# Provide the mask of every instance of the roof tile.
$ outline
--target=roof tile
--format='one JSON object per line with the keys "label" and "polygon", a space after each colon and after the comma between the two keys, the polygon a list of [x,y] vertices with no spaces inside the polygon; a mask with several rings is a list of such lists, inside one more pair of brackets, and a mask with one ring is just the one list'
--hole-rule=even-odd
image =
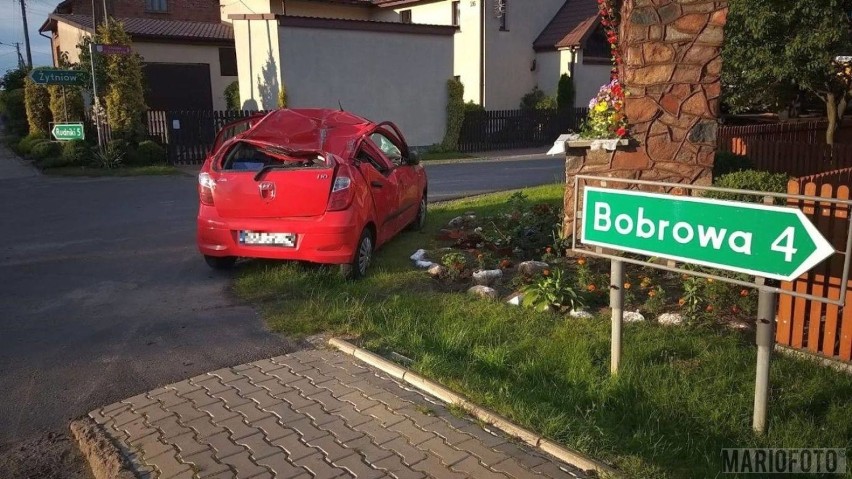
{"label": "roof tile", "polygon": [[[138,18],[118,18],[117,20],[123,23],[126,31],[131,37],[159,38],[168,39],[177,39],[189,41],[232,41],[234,38],[232,26],[225,23],[216,23]],[[55,13],[50,15],[50,18],[77,26],[92,32],[92,16],[76,14],[59,14]]]}
{"label": "roof tile", "polygon": [[572,46],[582,46],[584,41],[597,25],[599,16],[599,12],[596,0],[567,0],[534,42],[533,46],[537,51],[571,47]]}

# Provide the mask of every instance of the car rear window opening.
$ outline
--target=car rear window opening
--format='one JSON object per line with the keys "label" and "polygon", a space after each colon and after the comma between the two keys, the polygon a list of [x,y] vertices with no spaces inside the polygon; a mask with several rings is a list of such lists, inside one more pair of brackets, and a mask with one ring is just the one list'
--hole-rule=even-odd
{"label": "car rear window opening", "polygon": [[313,154],[302,156],[292,156],[288,151],[271,146],[260,146],[240,141],[233,145],[225,155],[222,161],[221,168],[225,170],[248,171],[258,171],[268,166],[274,166],[278,169],[289,167],[296,168],[325,168],[329,166],[328,161],[321,155]]}

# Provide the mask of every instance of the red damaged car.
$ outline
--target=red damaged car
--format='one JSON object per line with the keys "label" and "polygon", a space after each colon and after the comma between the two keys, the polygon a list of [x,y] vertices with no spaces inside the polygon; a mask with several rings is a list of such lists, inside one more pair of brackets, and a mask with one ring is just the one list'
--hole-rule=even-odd
{"label": "red damaged car", "polygon": [[198,177],[199,209],[197,224],[197,244],[207,263],[216,269],[231,267],[238,257],[293,260],[340,265],[347,277],[358,278],[365,275],[374,251],[408,226],[417,230],[424,225],[427,207],[427,180],[424,168],[409,149],[401,132],[392,122],[375,123],[345,111],[322,109],[281,109],[262,117],[256,116],[225,125]]}

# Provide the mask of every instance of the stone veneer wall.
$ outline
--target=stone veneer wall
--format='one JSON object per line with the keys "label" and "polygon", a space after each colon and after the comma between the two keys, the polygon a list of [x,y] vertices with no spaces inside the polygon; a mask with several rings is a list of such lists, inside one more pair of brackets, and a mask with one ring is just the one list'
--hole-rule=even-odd
{"label": "stone veneer wall", "polygon": [[579,174],[694,184],[709,184],[712,180],[712,170],[716,146],[719,109],[721,58],[723,31],[727,16],[727,0],[624,0],[621,10],[620,46],[625,60],[620,72],[620,79],[626,91],[625,106],[632,141],[630,147],[622,147],[614,152],[591,152],[584,149],[568,148],[566,165],[567,185],[565,199],[565,232],[569,234],[573,204],[573,175]]}

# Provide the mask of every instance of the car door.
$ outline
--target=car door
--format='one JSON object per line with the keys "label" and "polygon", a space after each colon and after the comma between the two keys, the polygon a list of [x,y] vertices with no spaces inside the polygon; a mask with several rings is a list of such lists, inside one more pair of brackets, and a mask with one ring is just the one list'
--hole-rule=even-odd
{"label": "car door", "polygon": [[393,214],[395,234],[415,219],[420,197],[418,174],[408,162],[408,148],[393,124],[387,122],[379,125],[368,137],[369,142],[382,154],[384,160],[393,166],[393,173],[399,186],[397,210]]}
{"label": "car door", "polygon": [[420,196],[423,192],[422,167],[407,162],[411,155],[404,137],[395,124],[388,121],[378,124],[378,130],[384,134],[399,148],[402,158],[398,160],[397,173],[400,184],[400,206],[403,210],[400,216],[400,221],[403,228],[414,220],[420,201]]}
{"label": "car door", "polygon": [[362,142],[356,155],[357,167],[361,173],[371,194],[375,210],[377,229],[376,245],[381,245],[392,237],[397,231],[397,220],[396,213],[399,208],[399,181],[394,167],[385,158],[372,142],[365,138]]}

